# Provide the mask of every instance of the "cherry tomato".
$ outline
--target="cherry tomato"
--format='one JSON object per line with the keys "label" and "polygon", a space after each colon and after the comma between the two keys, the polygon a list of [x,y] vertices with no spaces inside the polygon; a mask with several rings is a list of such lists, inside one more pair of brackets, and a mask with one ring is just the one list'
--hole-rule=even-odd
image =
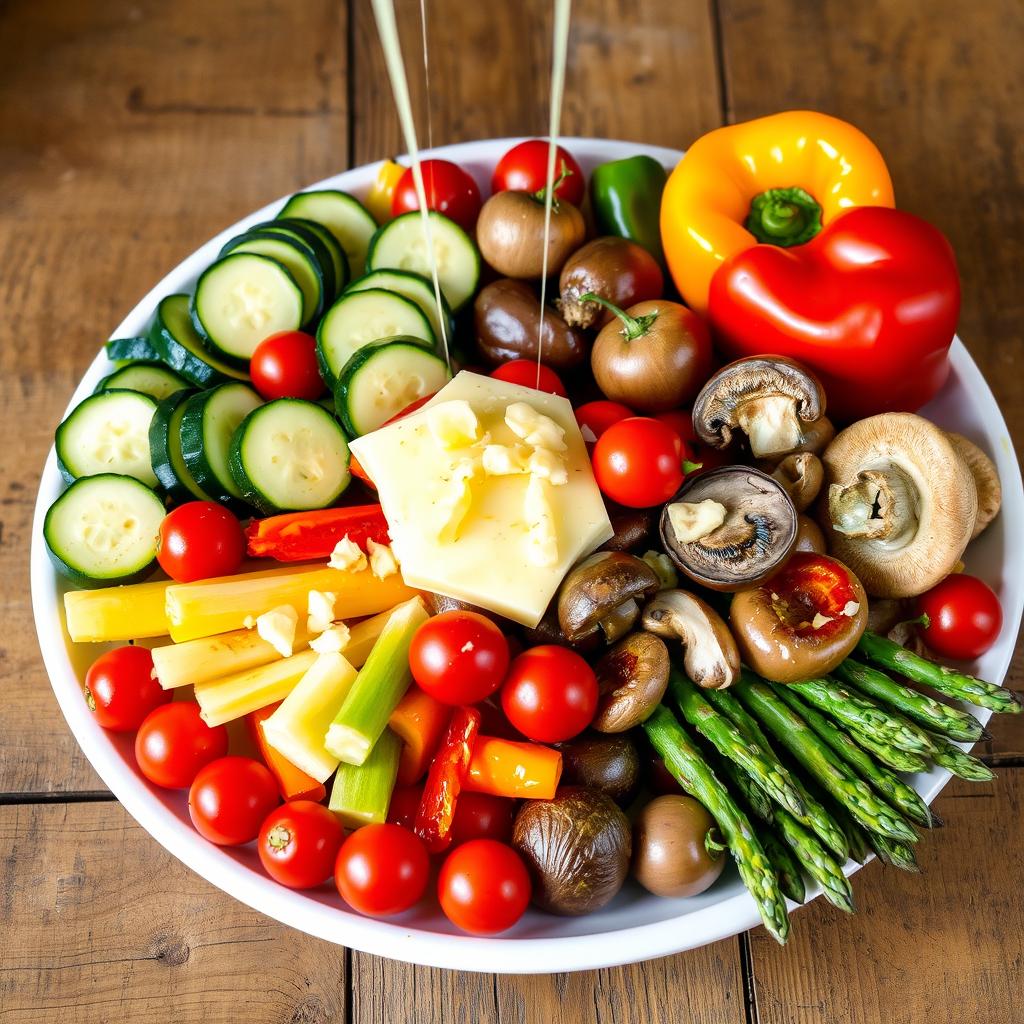
{"label": "cherry tomato", "polygon": [[517,805],[515,800],[482,793],[461,792],[456,803],[450,834],[452,843],[457,844],[483,838],[506,842],[510,842]]}
{"label": "cherry tomato", "polygon": [[104,653],[90,666],[85,678],[85,699],[96,720],[103,728],[116,732],[128,732],[136,730],[153,709],[170,701],[173,693],[162,689],[153,676],[153,660],[149,649],[128,645]]}
{"label": "cherry tomato", "polygon": [[527,650],[512,662],[501,693],[502,708],[513,726],[530,739],[544,743],[560,742],[573,738],[589,725],[595,714],[598,700],[598,685],[593,670],[580,655],[566,648],[553,645],[544,645]]}
{"label": "cherry tomato", "polygon": [[266,766],[251,758],[239,756],[225,756],[209,763],[198,772],[189,791],[189,812],[196,830],[211,843],[228,846],[246,844],[258,836],[262,822],[280,802],[278,785]]}
{"label": "cherry tomato", "polygon": [[538,375],[538,363],[532,359],[515,359],[500,365],[489,373],[492,378],[524,386],[567,398],[567,390],[555,371],[543,364],[539,364],[539,379]]}
{"label": "cherry tomato", "polygon": [[607,400],[596,400],[584,404],[576,408],[575,415],[577,422],[581,429],[585,441],[589,444],[593,443],[610,427],[621,420],[635,416],[634,412],[621,403]]}
{"label": "cherry tomato", "polygon": [[464,843],[448,855],[441,869],[438,880],[438,895],[443,911],[452,923],[466,932],[483,935],[501,932],[515,924],[525,912],[531,896],[531,884],[526,867],[516,850],[501,842],[484,838]]}
{"label": "cherry tomato", "polygon": [[386,916],[406,911],[420,900],[426,888],[429,872],[429,858],[425,845],[414,833],[398,825],[385,823],[364,826],[351,834],[344,842],[339,852],[335,868],[335,880],[339,893],[348,905],[361,913],[371,916]]}
{"label": "cherry tomato", "polygon": [[308,334],[298,331],[282,331],[267,337],[257,346],[250,360],[250,374],[254,388],[266,399],[295,398],[314,401],[324,393],[325,387],[317,362],[315,339]]}
{"label": "cherry tomato", "polygon": [[991,588],[978,578],[965,574],[952,574],[917,599],[918,613],[929,616],[929,624],[919,626],[918,631],[927,646],[939,656],[959,660],[970,660],[981,656],[993,646],[1001,630],[1003,615],[998,598]]}
{"label": "cherry tomato", "polygon": [[731,463],[730,455],[726,452],[715,449],[701,442],[697,436],[693,426],[692,415],[689,410],[676,410],[668,412],[654,414],[654,418],[673,428],[680,436],[683,446],[683,458],[695,466],[686,471],[688,478],[721,466]]}
{"label": "cherry tomato", "polygon": [[[492,191],[520,191],[537,192],[545,187],[547,176],[549,142],[541,139],[523,141],[508,151],[497,164],[492,181]],[[586,182],[580,164],[562,147],[558,145],[555,163],[555,180],[560,176],[563,166],[570,172],[556,189],[555,194],[560,198],[579,206],[584,198]]]}
{"label": "cherry tomato", "polygon": [[336,858],[344,837],[344,829],[335,814],[323,805],[310,800],[297,800],[285,804],[271,811],[260,828],[257,848],[261,862],[268,875],[281,884],[294,889],[308,889],[319,885],[333,873]]}
{"label": "cherry tomato", "polygon": [[485,699],[500,687],[509,665],[508,643],[498,626],[485,616],[472,611],[454,610],[432,617],[420,627],[413,638],[409,655],[409,663],[414,679],[425,692],[441,702],[452,705],[475,704]]}
{"label": "cherry tomato", "polygon": [[177,701],[158,708],[151,712],[140,726],[135,742],[136,761],[143,776],[153,784],[170,789],[187,789],[204,766],[227,754],[229,739],[227,729],[223,726],[210,727],[203,721],[198,704],[193,701]]}
{"label": "cherry tomato", "polygon": [[412,830],[415,823],[417,813],[422,797],[423,787],[419,785],[411,785],[407,786],[397,786],[393,789],[387,816],[387,822]]}
{"label": "cherry tomato", "polygon": [[245,554],[246,545],[244,533],[237,518],[223,506],[211,501],[196,501],[184,504],[173,510],[162,521],[158,537],[157,555],[160,566],[169,577],[178,582],[188,582],[233,574],[239,569]]}
{"label": "cherry tomato", "polygon": [[676,431],[684,445],[688,448],[692,445],[696,446],[700,443],[694,430],[691,411],[685,410],[674,410],[669,412],[656,413],[653,417],[669,426]]}
{"label": "cherry tomato", "polygon": [[677,432],[661,421],[645,417],[633,417],[616,422],[600,436],[594,448],[592,462],[596,480],[602,492],[620,505],[636,508],[652,507],[668,501],[680,487],[684,478],[682,466],[682,443]]}
{"label": "cherry tomato", "polygon": [[[475,181],[468,173],[456,164],[446,160],[429,159],[421,162],[424,191],[427,201],[428,209],[440,212],[468,231],[472,230],[481,209],[481,197]],[[396,186],[392,202],[392,215],[396,216],[419,209],[412,167],[403,173]]]}

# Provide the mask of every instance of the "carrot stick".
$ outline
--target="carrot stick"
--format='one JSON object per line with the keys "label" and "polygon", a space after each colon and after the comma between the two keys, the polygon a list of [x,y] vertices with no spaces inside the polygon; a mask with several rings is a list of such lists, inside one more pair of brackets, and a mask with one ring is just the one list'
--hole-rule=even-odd
{"label": "carrot stick", "polygon": [[254,521],[246,528],[247,552],[251,557],[268,557],[285,562],[328,559],[338,542],[347,536],[365,551],[368,539],[380,544],[390,544],[386,520],[379,503],[345,508],[334,508],[304,512],[288,513]]}
{"label": "carrot stick", "polygon": [[388,725],[403,741],[398,772],[398,785],[407,786],[421,780],[437,750],[451,714],[451,708],[443,704],[413,684],[391,714]]}
{"label": "carrot stick", "polygon": [[245,718],[251,735],[264,761],[276,780],[284,800],[306,799],[321,802],[326,795],[326,787],[290,762],[267,742],[261,724],[280,706],[279,702],[249,713]]}
{"label": "carrot stick", "polygon": [[558,750],[535,743],[513,741],[489,736],[478,736],[463,786],[465,790],[512,798],[549,799],[554,798],[562,770],[562,755]]}

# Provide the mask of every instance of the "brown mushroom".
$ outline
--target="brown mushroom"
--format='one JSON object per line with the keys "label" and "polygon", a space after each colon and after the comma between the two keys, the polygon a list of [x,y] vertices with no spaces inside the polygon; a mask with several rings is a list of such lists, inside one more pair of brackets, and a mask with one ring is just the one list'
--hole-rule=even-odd
{"label": "brown mushroom", "polygon": [[792,452],[802,445],[807,427],[824,417],[825,393],[819,380],[812,372],[793,360],[779,356],[757,356],[737,360],[718,371],[704,386],[693,405],[693,427],[702,441],[716,448],[725,448],[731,443],[734,431],[741,430],[746,436],[754,458],[768,458]]}
{"label": "brown mushroom", "polygon": [[870,595],[891,598],[917,596],[939,582],[955,567],[971,537],[978,509],[977,491],[972,474],[944,432],[928,420],[910,413],[885,413],[859,421],[839,433],[823,454],[825,494],[818,513],[831,552],[852,568]]}
{"label": "brown mushroom", "polygon": [[662,640],[648,632],[637,632],[629,635],[610,648],[594,667],[599,689],[598,705],[592,727],[602,733],[615,733],[624,732],[640,724],[647,719],[661,701],[667,686],[670,664],[667,647]]}
{"label": "brown mushroom", "polygon": [[631,509],[618,506],[608,507],[610,521],[614,532],[612,537],[602,546],[601,550],[610,551],[627,551],[648,543],[655,528],[654,515],[651,509]]}
{"label": "brown mushroom", "polygon": [[726,466],[690,477],[662,513],[660,523],[661,538],[666,551],[681,571],[695,581],[714,590],[734,591],[751,586],[775,572],[787,559],[795,543],[797,531],[797,512],[785,491],[777,481],[755,469],[742,466]]}
{"label": "brown mushroom", "polygon": [[822,554],[828,552],[823,532],[816,522],[808,516],[801,514],[797,518],[797,537],[794,545],[793,552],[812,552]]}
{"label": "brown mushroom", "polygon": [[563,784],[583,786],[604,793],[621,806],[627,806],[636,794],[641,782],[641,765],[638,750],[632,739],[626,735],[598,735],[587,733],[570,741],[555,745],[562,755],[563,769],[561,780]]}
{"label": "brown mushroom", "polygon": [[567,575],[561,586],[558,597],[558,618],[561,629],[569,642],[577,642],[601,629],[610,644],[629,632],[639,615],[640,607],[638,601],[654,594],[659,586],[658,578],[651,568],[640,559],[626,553],[602,551],[587,558]]}
{"label": "brown mushroom", "polygon": [[989,525],[999,512],[1001,505],[1001,484],[995,464],[989,456],[974,443],[962,435],[950,432],[947,436],[953,447],[966,464],[974,479],[978,495],[978,510],[971,539],[975,538]]}
{"label": "brown mushroom", "polygon": [[823,470],[821,461],[818,456],[810,452],[794,452],[784,457],[773,466],[767,463],[759,464],[760,468],[780,483],[788,494],[798,512],[802,512],[808,508],[817,497],[823,483]]}
{"label": "brown mushroom", "polygon": [[661,637],[680,641],[683,648],[683,664],[688,677],[701,688],[720,689],[730,686],[739,674],[740,656],[736,643],[725,622],[704,600],[683,590],[662,591],[644,608],[641,621],[644,629]]}

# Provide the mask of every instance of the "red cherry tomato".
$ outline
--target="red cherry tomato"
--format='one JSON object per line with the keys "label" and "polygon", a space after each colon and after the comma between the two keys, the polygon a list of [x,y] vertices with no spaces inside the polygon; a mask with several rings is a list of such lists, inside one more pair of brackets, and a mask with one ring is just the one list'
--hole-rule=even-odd
{"label": "red cherry tomato", "polygon": [[927,646],[938,655],[955,660],[970,660],[981,656],[993,646],[1001,630],[1003,615],[998,598],[991,588],[978,578],[965,574],[952,574],[917,599],[918,612],[929,617],[929,625],[918,626],[918,632]]}
{"label": "red cherry tomato", "polygon": [[[472,230],[481,208],[481,197],[475,181],[468,173],[456,164],[446,160],[429,159],[421,162],[424,191],[427,201],[428,209],[440,212],[468,231]],[[412,167],[403,173],[396,186],[392,202],[392,215],[396,216],[419,209]]]}
{"label": "red cherry tomato", "polygon": [[257,346],[250,360],[250,374],[254,388],[266,399],[292,398],[316,400],[324,393],[325,386],[317,364],[315,338],[301,331],[282,331],[267,337]]}
{"label": "red cherry tomato", "polygon": [[253,759],[239,756],[226,756],[207,764],[195,777],[189,792],[189,812],[196,830],[209,841],[219,845],[240,845],[250,842],[258,836],[262,822],[280,802],[279,788],[273,776],[265,765]]}
{"label": "red cherry tomato", "polygon": [[128,732],[136,730],[153,709],[172,700],[172,693],[163,689],[153,677],[153,659],[149,650],[139,646],[127,645],[102,654],[90,667],[85,678],[85,696],[88,707],[103,728],[116,732]]}
{"label": "red cherry tomato", "polygon": [[509,664],[508,644],[500,629],[491,620],[476,612],[455,610],[432,617],[420,627],[413,638],[409,655],[409,662],[414,679],[425,692],[441,702],[453,705],[475,704],[485,699],[499,689]]}
{"label": "red cherry tomato", "polygon": [[691,411],[685,410],[674,410],[668,412],[656,413],[653,417],[669,426],[676,431],[685,446],[696,445],[700,443],[694,430]]}
{"label": "red cherry tomato", "polygon": [[510,842],[517,805],[515,800],[482,793],[461,792],[456,803],[454,815],[450,832],[452,844],[456,845],[473,840],[485,838],[505,842]]}
{"label": "red cherry tomato", "polygon": [[415,823],[418,810],[422,797],[423,787],[419,785],[412,785],[408,786],[397,786],[393,789],[387,816],[387,822],[412,830]]}
{"label": "red cherry tomato", "polygon": [[538,379],[538,363],[532,359],[517,359],[504,363],[490,372],[492,378],[524,386],[567,398],[567,390],[555,371],[540,363]]}
{"label": "red cherry tomato", "polygon": [[[492,181],[492,192],[498,192],[507,190],[537,192],[546,185],[549,144],[547,140],[535,139],[525,141],[515,146],[506,153],[497,164]],[[558,145],[555,164],[555,181],[560,176],[563,166],[570,172],[556,189],[555,194],[560,198],[579,206],[583,200],[586,183],[580,164],[562,147]]]}
{"label": "red cherry tomato", "polygon": [[504,843],[484,838],[464,843],[448,855],[440,871],[438,882],[438,897],[445,915],[460,929],[473,934],[493,934],[506,930],[517,922],[526,910],[531,894],[531,884],[525,865],[516,851]]}
{"label": "red cherry tomato", "polygon": [[385,823],[365,826],[352,833],[344,842],[339,852],[335,868],[335,880],[339,893],[348,905],[361,913],[371,916],[385,916],[403,912],[419,901],[426,888],[429,872],[429,857],[425,845],[414,833],[398,825]]}
{"label": "red cherry tomato", "polygon": [[264,820],[260,829],[257,848],[263,866],[269,876],[281,884],[294,889],[308,889],[319,885],[333,873],[336,858],[344,837],[344,829],[335,814],[323,805],[310,800],[297,800],[285,804],[272,811]]}
{"label": "red cherry tomato", "polygon": [[530,739],[544,743],[555,743],[573,738],[589,725],[596,711],[598,696],[598,685],[593,670],[580,655],[566,648],[553,645],[543,645],[526,651],[512,662],[501,693],[502,708],[512,725]]}
{"label": "red cherry tomato", "polygon": [[170,789],[182,789],[190,787],[200,770],[208,764],[226,755],[229,741],[227,729],[223,726],[210,727],[202,720],[198,704],[193,701],[177,701],[158,708],[150,713],[139,728],[135,743],[136,761],[143,776],[153,784]]}
{"label": "red cherry tomato", "polygon": [[689,410],[677,410],[668,412],[654,414],[654,418],[668,425],[678,433],[682,441],[684,459],[697,467],[687,471],[686,476],[694,476],[712,469],[732,463],[729,454],[706,445],[698,438],[693,426],[692,415]]}
{"label": "red cherry tomato", "polygon": [[246,546],[245,537],[238,519],[224,507],[213,501],[196,501],[184,504],[173,510],[164,519],[159,529],[157,556],[160,566],[168,576],[178,582],[188,582],[233,574],[238,570],[244,557]]}
{"label": "red cherry tomato", "polygon": [[578,424],[587,443],[592,445],[610,427],[621,420],[635,416],[634,412],[621,403],[607,400],[596,400],[584,404],[576,408],[575,415]]}
{"label": "red cherry tomato", "polygon": [[645,417],[635,417],[622,420],[608,428],[597,441],[591,458],[596,480],[602,492],[616,503],[634,508],[652,507],[668,501],[680,487],[684,478],[682,466],[682,442],[677,432],[661,421]]}

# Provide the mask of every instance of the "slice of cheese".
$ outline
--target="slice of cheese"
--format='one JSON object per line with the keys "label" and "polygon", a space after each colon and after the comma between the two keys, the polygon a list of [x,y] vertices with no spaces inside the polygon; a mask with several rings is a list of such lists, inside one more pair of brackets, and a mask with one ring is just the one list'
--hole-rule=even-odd
{"label": "slice of cheese", "polygon": [[[354,440],[350,447],[376,486],[406,584],[479,605],[528,626],[536,626],[569,568],[612,536],[613,530],[594,478],[584,442],[569,402],[563,398],[465,371],[448,384],[420,412]],[[557,460],[542,455],[535,460],[535,469],[498,475],[485,471],[481,441],[479,470],[470,476],[464,463],[471,448],[448,449],[440,443],[430,425],[430,408],[452,401],[466,401],[477,418],[480,438],[519,453],[524,443],[560,453]]]}

